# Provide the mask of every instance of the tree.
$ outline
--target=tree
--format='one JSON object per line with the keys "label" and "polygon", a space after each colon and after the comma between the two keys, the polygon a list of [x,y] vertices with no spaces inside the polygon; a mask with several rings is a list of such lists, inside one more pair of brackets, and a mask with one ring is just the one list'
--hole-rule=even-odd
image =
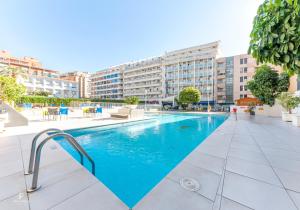
{"label": "tree", "polygon": [[266,104],[272,106],[274,105],[276,97],[282,92],[286,92],[288,90],[289,84],[289,77],[287,73],[285,72],[281,73],[280,75],[270,67],[266,65],[261,65],[263,66],[258,67],[253,78],[253,80],[249,81],[247,85],[248,88],[254,96],[258,98],[263,104]]}
{"label": "tree", "polygon": [[6,66],[0,69],[0,75],[9,77],[18,78],[16,77],[20,76],[24,78],[28,77],[27,76],[27,72],[23,69],[19,67],[7,66]]}
{"label": "tree", "polygon": [[290,74],[300,74],[300,4],[300,0],[266,0],[259,8],[253,23],[253,28],[250,35],[251,39],[250,42],[249,53],[256,59],[258,63],[271,63],[277,65],[283,66],[286,71]]}
{"label": "tree", "polygon": [[201,94],[199,90],[197,88],[191,87],[186,87],[180,92],[179,97],[179,101],[181,105],[186,106],[193,103],[197,103],[199,102],[201,98]]}
{"label": "tree", "polygon": [[288,92],[282,92],[278,97],[277,99],[280,105],[290,114],[292,113],[292,109],[295,109],[300,103],[300,97],[292,96],[294,95]]}
{"label": "tree", "polygon": [[16,79],[11,77],[0,76],[0,100],[10,102],[18,100],[22,95],[24,95],[26,90],[24,86],[23,85],[17,84]]}
{"label": "tree", "polygon": [[131,105],[137,105],[139,102],[139,98],[135,96],[130,96],[132,97],[127,97],[124,101],[126,104]]}

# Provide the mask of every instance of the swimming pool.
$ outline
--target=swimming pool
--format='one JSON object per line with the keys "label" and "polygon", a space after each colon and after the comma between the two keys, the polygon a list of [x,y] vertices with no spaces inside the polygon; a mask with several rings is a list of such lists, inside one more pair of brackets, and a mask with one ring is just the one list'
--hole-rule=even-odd
{"label": "swimming pool", "polygon": [[[175,114],[164,114],[160,115],[151,115],[148,120],[131,123],[65,131],[74,136],[80,144],[94,160],[96,165],[96,177],[123,201],[127,206],[131,208],[153,188],[157,184],[182,160],[219,126],[228,118],[224,115]],[[64,140],[57,140],[67,152],[68,152],[77,160],[79,160],[79,156],[75,150]],[[88,161],[85,161],[84,166],[91,171],[91,167]]]}

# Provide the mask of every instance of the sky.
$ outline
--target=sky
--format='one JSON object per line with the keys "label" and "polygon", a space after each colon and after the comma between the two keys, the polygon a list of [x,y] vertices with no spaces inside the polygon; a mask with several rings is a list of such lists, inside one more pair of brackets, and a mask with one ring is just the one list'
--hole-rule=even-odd
{"label": "sky", "polygon": [[127,62],[161,55],[165,52],[220,40],[223,56],[229,56],[247,52],[252,23],[258,7],[263,0],[149,0],[88,0],[84,1],[64,0],[0,0],[0,50],[7,50],[14,56],[20,57],[29,56],[39,59],[45,68],[58,70],[63,72],[77,70],[94,72],[115,65]]}

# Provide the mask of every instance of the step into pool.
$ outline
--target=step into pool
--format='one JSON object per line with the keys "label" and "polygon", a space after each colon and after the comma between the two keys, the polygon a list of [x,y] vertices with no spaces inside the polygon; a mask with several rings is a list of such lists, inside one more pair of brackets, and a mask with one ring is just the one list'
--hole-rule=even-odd
{"label": "step into pool", "polygon": [[[150,119],[133,123],[125,123],[117,125],[70,130],[66,132],[74,136],[79,143],[93,159],[96,164],[96,172],[95,176],[104,184],[129,207],[131,208],[137,203],[157,184],[182,160],[219,126],[227,119],[227,115],[176,114],[163,114],[159,115],[150,115]],[[79,160],[79,156],[75,150],[64,140],[59,139],[58,141],[66,151],[70,153],[76,160]],[[86,160],[84,166],[91,171],[90,163]]]}

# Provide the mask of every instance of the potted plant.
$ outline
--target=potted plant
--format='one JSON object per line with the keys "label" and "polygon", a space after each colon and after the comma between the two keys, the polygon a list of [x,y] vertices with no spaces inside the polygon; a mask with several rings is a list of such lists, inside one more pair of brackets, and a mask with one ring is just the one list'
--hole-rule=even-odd
{"label": "potted plant", "polygon": [[125,99],[126,107],[133,109],[137,108],[137,106],[139,102],[139,98],[135,96],[130,96],[132,97],[128,97]]}
{"label": "potted plant", "polygon": [[[294,119],[293,118],[292,110],[296,108],[300,103],[300,97],[293,96],[291,93],[287,92],[282,92],[277,99],[280,105],[283,107],[284,111],[282,111],[282,120],[285,121],[290,122]],[[296,118],[298,118],[297,116]]]}
{"label": "potted plant", "polygon": [[254,102],[250,102],[249,104],[248,102],[248,110],[250,115],[255,115],[255,103]]}

